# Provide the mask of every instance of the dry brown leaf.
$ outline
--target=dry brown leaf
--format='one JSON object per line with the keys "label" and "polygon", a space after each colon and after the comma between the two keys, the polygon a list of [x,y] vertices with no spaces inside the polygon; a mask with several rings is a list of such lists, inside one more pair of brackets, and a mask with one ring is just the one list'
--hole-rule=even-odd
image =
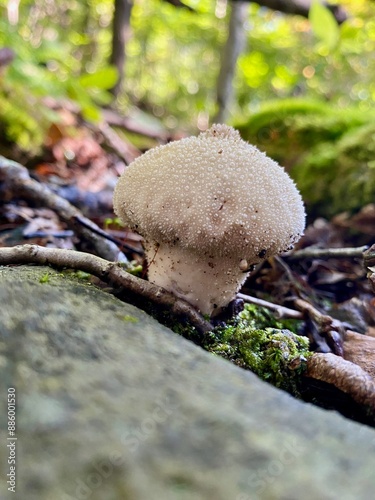
{"label": "dry brown leaf", "polygon": [[318,380],[325,382],[334,386],[338,389],[347,394],[356,402],[367,407],[370,411],[375,412],[375,382],[373,378],[357,364],[330,353],[316,353],[308,359],[306,376]]}
{"label": "dry brown leaf", "polygon": [[344,359],[352,362],[358,365],[375,379],[375,338],[370,336],[357,333],[351,331],[347,331],[344,341]]}

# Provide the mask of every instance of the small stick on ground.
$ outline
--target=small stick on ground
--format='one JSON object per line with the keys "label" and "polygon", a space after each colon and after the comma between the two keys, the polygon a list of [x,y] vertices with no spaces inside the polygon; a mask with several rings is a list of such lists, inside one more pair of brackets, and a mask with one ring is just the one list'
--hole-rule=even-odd
{"label": "small stick on ground", "polygon": [[84,271],[95,276],[114,287],[118,292],[122,292],[130,302],[147,306],[147,302],[168,309],[174,316],[187,318],[200,334],[212,330],[213,326],[208,322],[189,304],[158,286],[129,274],[117,264],[87,253],[70,250],[49,248],[28,244],[15,246],[0,248],[0,265],[21,264],[30,264],[49,265],[59,268],[67,268]]}
{"label": "small stick on ground", "polygon": [[[30,178],[28,170],[21,165],[0,155],[0,188],[3,198],[8,200],[17,197],[21,197],[34,202],[40,205],[47,207],[56,212],[62,221],[78,235],[84,240],[90,243],[95,253],[108,260],[124,262],[128,262],[126,257],[113,242],[109,241],[98,234],[100,230],[97,225],[87,218],[75,207],[63,198],[57,195],[46,186]],[[84,226],[81,221],[85,222]]]}
{"label": "small stick on ground", "polygon": [[293,300],[295,307],[301,311],[306,316],[314,322],[317,326],[320,334],[326,339],[329,346],[337,356],[343,356],[343,339],[346,330],[344,326],[340,321],[322,313],[311,304],[303,299],[297,298]]}
{"label": "small stick on ground", "polygon": [[363,247],[351,248],[325,248],[325,249],[310,247],[300,250],[298,250],[288,255],[283,256],[291,261],[317,258],[321,259],[338,258],[363,258],[363,254],[368,248],[368,246],[361,246]]}
{"label": "small stick on ground", "polygon": [[123,248],[135,254],[143,256],[144,252],[137,249],[120,241],[119,239],[112,236],[102,229],[98,227],[93,226],[90,220],[83,216],[75,216],[78,223],[86,227],[91,231],[114,243],[118,246]]}
{"label": "small stick on ground", "polygon": [[368,250],[364,252],[364,267],[366,268],[367,272],[367,277],[372,288],[373,293],[375,293],[375,244],[368,249]]}
{"label": "small stick on ground", "polygon": [[114,111],[109,109],[102,109],[102,115],[104,120],[109,126],[114,127],[123,128],[131,132],[142,135],[159,140],[160,141],[165,142],[171,137],[167,132],[161,131],[137,122],[131,118],[126,117],[122,116]]}
{"label": "small stick on ground", "polygon": [[282,318],[299,319],[303,319],[303,315],[301,312],[276,304],[254,297],[240,293],[236,296],[241,299],[245,302],[260,306],[260,307],[264,307],[274,312],[276,317],[280,319]]}
{"label": "small stick on ground", "polygon": [[374,244],[364,252],[364,263],[365,267],[374,267],[375,265],[375,244]]}
{"label": "small stick on ground", "polygon": [[[142,153],[130,143],[124,141],[107,123],[103,122],[98,125],[98,129],[102,135],[107,146],[116,153],[117,156],[124,161],[127,166],[137,157]],[[95,127],[90,123],[89,127],[95,130]]]}

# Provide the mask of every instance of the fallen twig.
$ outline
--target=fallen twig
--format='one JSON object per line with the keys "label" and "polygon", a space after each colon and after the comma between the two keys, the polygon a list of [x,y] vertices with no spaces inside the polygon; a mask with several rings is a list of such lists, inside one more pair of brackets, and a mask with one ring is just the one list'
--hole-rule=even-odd
{"label": "fallen twig", "polygon": [[124,243],[117,238],[112,236],[102,229],[98,227],[93,227],[90,220],[83,216],[75,216],[78,223],[86,227],[91,231],[116,244],[116,245],[139,255],[143,255],[145,252],[138,250],[131,246]]}
{"label": "fallen twig", "polygon": [[109,109],[103,109],[102,114],[103,118],[108,125],[112,127],[116,127],[123,128],[129,131],[152,138],[165,142],[170,138],[170,133],[158,130],[157,130],[146,125],[138,123],[134,119],[120,115],[113,110]]}
{"label": "fallen twig", "polygon": [[286,258],[289,260],[300,260],[314,258],[324,259],[335,258],[363,258],[363,254],[368,248],[368,246],[361,246],[363,247],[351,248],[323,248],[310,247],[300,250],[294,252],[284,256]]}
{"label": "fallen twig", "polygon": [[[92,245],[95,253],[109,260],[127,262],[127,258],[114,243],[97,234],[100,229],[95,223],[83,216],[81,212],[67,201],[56,194],[47,187],[35,180],[31,179],[27,169],[21,165],[0,155],[0,184],[3,197],[8,200],[17,197],[23,197],[45,206],[56,212],[60,218],[77,234]],[[85,221],[84,226],[81,221]]]}
{"label": "fallen twig", "polygon": [[264,307],[274,312],[276,317],[280,319],[283,318],[299,319],[303,319],[303,315],[301,312],[276,304],[254,297],[240,293],[236,296],[241,299],[245,302]]}
{"label": "fallen twig", "polygon": [[364,265],[367,270],[367,277],[372,288],[372,290],[375,294],[375,244],[374,244],[365,252],[364,253]]}
{"label": "fallen twig", "polygon": [[213,326],[202,317],[192,306],[160,287],[130,274],[120,267],[119,263],[111,262],[91,254],[71,250],[47,248],[36,245],[19,245],[17,246],[0,248],[0,265],[21,264],[30,264],[49,265],[60,268],[67,268],[84,271],[93,275],[112,286],[128,300],[138,305],[142,301],[142,306],[147,308],[147,301],[167,309],[174,315],[178,317],[186,317],[189,321],[201,334],[212,330]]}
{"label": "fallen twig", "polygon": [[294,306],[317,325],[319,332],[327,341],[328,345],[337,356],[343,356],[343,338],[345,334],[345,328],[342,322],[322,313],[311,304],[308,302],[300,298],[294,298]]}
{"label": "fallen twig", "polygon": [[[127,165],[133,161],[137,157],[142,153],[134,146],[130,143],[125,142],[107,123],[103,122],[98,125],[98,129],[102,135],[104,139],[107,146],[115,152],[118,157],[122,159],[125,163]],[[90,128],[94,128],[93,124],[89,124]]]}
{"label": "fallen twig", "polygon": [[375,267],[375,244],[374,244],[364,252],[364,263],[365,267]]}

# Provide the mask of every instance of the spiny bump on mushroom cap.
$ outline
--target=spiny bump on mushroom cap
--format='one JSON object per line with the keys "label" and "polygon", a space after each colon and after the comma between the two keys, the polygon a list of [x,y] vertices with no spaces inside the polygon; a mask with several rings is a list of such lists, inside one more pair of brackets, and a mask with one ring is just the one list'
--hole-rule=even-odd
{"label": "spiny bump on mushroom cap", "polygon": [[190,137],[152,149],[134,161],[126,170],[118,182],[114,196],[114,207],[117,214],[126,224],[135,229],[149,241],[165,242],[210,255],[225,255],[234,254],[241,259],[246,259],[249,263],[260,260],[259,254],[268,256],[289,249],[299,238],[304,230],[305,214],[301,197],[293,182],[280,166],[255,147],[243,141],[237,131],[224,125],[215,125],[198,137]]}
{"label": "spiny bump on mushroom cap", "polygon": [[210,128],[200,134],[198,138],[204,139],[211,138],[226,139],[230,139],[234,141],[242,141],[241,137],[238,131],[231,127],[224,124],[213,124]]}

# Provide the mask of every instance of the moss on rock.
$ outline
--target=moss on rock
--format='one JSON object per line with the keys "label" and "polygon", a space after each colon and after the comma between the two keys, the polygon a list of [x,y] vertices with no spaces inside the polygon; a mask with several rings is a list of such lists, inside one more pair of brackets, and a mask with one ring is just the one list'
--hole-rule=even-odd
{"label": "moss on rock", "polygon": [[375,123],[371,122],[348,131],[335,143],[327,142],[319,145],[306,155],[300,164],[296,164],[292,171],[292,175],[296,180],[307,203],[320,210],[325,215],[330,216],[342,211],[354,211],[369,203],[373,203],[375,195]]}
{"label": "moss on rock", "polygon": [[[308,338],[300,336],[288,329],[284,328],[282,323],[275,320],[267,310],[251,305],[246,305],[245,309],[233,323],[226,326],[217,328],[206,336],[204,347],[209,351],[231,360],[237,365],[254,372],[261,378],[276,386],[294,394],[298,393],[298,380],[306,367],[306,361],[310,354]],[[296,323],[292,324],[289,319],[289,325],[296,327]]]}
{"label": "moss on rock", "polygon": [[237,126],[245,140],[253,143],[289,170],[300,190],[310,214],[328,216],[347,210],[355,211],[367,203],[373,202],[375,195],[375,134],[374,113],[364,112],[356,108],[340,109],[323,102],[313,102],[301,99],[291,99],[267,103],[259,112],[252,115],[246,123]]}

